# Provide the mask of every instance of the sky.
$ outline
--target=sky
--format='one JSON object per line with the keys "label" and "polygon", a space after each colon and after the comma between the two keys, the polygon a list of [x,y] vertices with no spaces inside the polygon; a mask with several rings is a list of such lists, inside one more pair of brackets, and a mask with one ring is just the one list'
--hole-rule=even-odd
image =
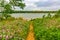
{"label": "sky", "polygon": [[23,9],[28,10],[59,10],[60,8],[60,0],[24,0],[24,1],[26,5],[27,6]]}
{"label": "sky", "polygon": [[[25,5],[26,3],[26,8],[25,6],[24,10],[45,10],[43,11],[48,10],[55,10],[53,11],[58,10],[60,9],[60,0],[24,0]],[[19,8],[17,7],[15,8],[19,10]],[[9,0],[7,0],[7,1],[8,1]]]}

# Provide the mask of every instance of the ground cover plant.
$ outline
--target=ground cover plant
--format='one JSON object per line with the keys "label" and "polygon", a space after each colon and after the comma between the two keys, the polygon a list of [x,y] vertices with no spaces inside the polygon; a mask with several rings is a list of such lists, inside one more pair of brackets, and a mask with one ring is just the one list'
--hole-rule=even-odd
{"label": "ground cover plant", "polygon": [[[38,18],[30,21],[34,22],[33,23],[34,30],[35,36],[35,40],[60,40],[60,15],[58,18],[57,15],[52,16],[54,17],[49,16],[41,18]],[[49,13],[49,15],[50,15],[50,14]],[[57,17],[57,18],[56,19],[56,17]]]}
{"label": "ground cover plant", "polygon": [[7,18],[9,19],[0,20],[0,40],[25,40],[29,30],[28,31],[29,27],[29,22],[26,20],[21,19],[23,18],[12,19],[14,18]]}

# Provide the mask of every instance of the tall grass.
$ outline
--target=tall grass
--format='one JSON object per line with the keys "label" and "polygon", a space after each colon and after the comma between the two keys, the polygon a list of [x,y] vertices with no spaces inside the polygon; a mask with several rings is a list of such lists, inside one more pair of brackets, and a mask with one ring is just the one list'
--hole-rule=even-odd
{"label": "tall grass", "polygon": [[8,19],[2,21],[1,19],[0,24],[0,40],[24,40],[22,39],[26,40],[25,39],[27,35],[29,30],[28,31],[29,27],[29,22],[25,20],[19,18],[19,19],[8,20]]}
{"label": "tall grass", "polygon": [[51,17],[51,15],[49,13],[50,16],[45,17],[41,18],[39,18],[31,20],[33,23],[34,31],[35,35],[35,39],[38,40],[60,40],[60,15],[57,19],[56,16]]}

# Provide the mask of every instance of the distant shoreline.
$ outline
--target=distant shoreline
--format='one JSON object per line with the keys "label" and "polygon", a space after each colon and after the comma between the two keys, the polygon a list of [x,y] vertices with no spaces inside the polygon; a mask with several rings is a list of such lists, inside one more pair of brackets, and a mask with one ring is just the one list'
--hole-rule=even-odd
{"label": "distant shoreline", "polygon": [[[12,11],[10,12],[4,12],[7,13],[56,13],[58,11]],[[2,12],[0,12],[0,13],[4,13]]]}

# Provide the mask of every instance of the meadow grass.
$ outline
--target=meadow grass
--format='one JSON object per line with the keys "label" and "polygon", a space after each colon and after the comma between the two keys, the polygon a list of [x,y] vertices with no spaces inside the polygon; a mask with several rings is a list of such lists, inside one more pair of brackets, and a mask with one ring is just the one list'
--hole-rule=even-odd
{"label": "meadow grass", "polygon": [[28,31],[29,27],[29,22],[28,21],[21,18],[13,19],[12,18],[10,19],[0,20],[0,40],[23,40],[24,39],[25,40],[27,36],[29,29]]}

